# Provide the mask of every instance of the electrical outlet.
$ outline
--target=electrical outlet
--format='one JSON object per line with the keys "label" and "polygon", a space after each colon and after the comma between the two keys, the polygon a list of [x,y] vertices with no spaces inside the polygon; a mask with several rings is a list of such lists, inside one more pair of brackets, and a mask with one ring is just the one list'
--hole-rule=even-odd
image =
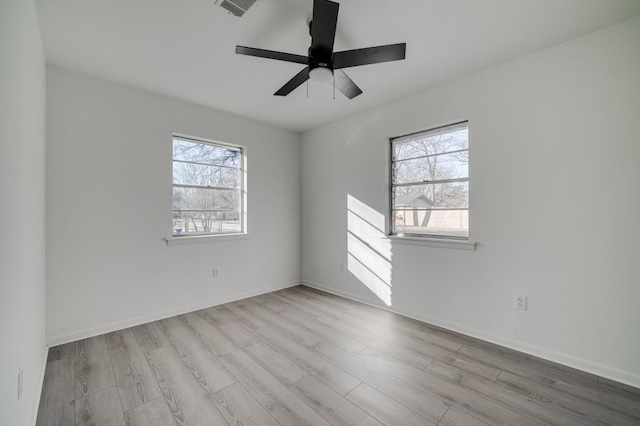
{"label": "electrical outlet", "polygon": [[217,267],[214,267],[212,270],[212,278],[215,279],[218,277],[219,273],[219,271]]}
{"label": "electrical outlet", "polygon": [[23,392],[23,370],[21,367],[18,372],[18,401],[21,397]]}
{"label": "electrical outlet", "polygon": [[527,308],[527,297],[525,296],[516,296],[516,303],[515,305],[516,309],[525,310],[526,312]]}
{"label": "electrical outlet", "polygon": [[344,263],[340,263],[339,266],[339,270],[342,272],[344,272],[345,268],[345,264]]}

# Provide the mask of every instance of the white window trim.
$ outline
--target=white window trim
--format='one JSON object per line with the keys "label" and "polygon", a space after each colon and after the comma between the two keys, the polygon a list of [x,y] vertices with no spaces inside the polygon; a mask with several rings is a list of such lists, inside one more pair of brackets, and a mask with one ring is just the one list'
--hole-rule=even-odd
{"label": "white window trim", "polygon": [[[424,246],[457,249],[475,251],[477,243],[470,238],[471,234],[469,228],[469,237],[463,238],[446,236],[410,234],[393,234],[393,207],[392,203],[393,195],[393,162],[392,158],[393,152],[393,142],[408,140],[420,134],[438,134],[444,129],[450,130],[457,128],[465,128],[470,129],[470,120],[463,119],[449,124],[443,124],[426,131],[418,131],[403,136],[389,137],[388,152],[388,181],[387,202],[386,239],[392,243],[396,244],[400,244]],[[466,209],[470,212],[472,208],[470,206]],[[470,175],[466,180],[470,183]],[[470,153],[470,147],[466,148]]]}
{"label": "white window trim", "polygon": [[[168,237],[161,239],[167,246],[172,245],[181,245],[185,244],[240,240],[249,238],[248,228],[247,177],[247,166],[248,148],[244,145],[222,142],[201,137],[194,136],[181,133],[173,133],[171,142],[173,148],[173,138],[179,138],[217,145],[226,146],[233,148],[240,149],[242,154],[241,204],[242,202],[241,215],[241,231],[232,233],[199,234],[174,236],[172,226]],[[171,167],[173,170],[173,154],[171,160]],[[173,206],[171,210],[171,218],[173,214]],[[172,178],[172,192],[173,190],[173,176]]]}
{"label": "white window trim", "polygon": [[401,244],[419,246],[423,246],[454,249],[475,251],[477,245],[476,241],[454,239],[425,237],[413,236],[389,235],[385,238],[393,244]]}
{"label": "white window trim", "polygon": [[162,239],[167,246],[174,245],[180,245],[198,243],[219,242],[229,241],[249,239],[249,234],[246,232],[244,233],[216,234],[195,235],[191,235],[175,237],[170,237]]}

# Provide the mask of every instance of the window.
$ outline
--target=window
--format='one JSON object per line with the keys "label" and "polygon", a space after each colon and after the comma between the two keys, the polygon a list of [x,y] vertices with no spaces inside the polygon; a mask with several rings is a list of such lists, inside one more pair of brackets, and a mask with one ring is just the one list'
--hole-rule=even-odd
{"label": "window", "polygon": [[469,236],[469,174],[468,123],[465,122],[391,139],[391,158],[390,231],[391,235],[445,238],[467,240]]}
{"label": "window", "polygon": [[243,151],[241,147],[175,136],[173,140],[173,236],[211,235],[241,233],[245,232],[244,207],[244,160]]}

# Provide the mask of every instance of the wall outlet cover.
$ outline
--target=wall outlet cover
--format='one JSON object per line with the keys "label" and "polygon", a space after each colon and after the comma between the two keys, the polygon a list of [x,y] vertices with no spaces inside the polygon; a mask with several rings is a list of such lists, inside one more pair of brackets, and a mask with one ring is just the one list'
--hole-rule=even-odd
{"label": "wall outlet cover", "polygon": [[527,311],[527,296],[516,296],[516,302],[515,307],[518,309]]}

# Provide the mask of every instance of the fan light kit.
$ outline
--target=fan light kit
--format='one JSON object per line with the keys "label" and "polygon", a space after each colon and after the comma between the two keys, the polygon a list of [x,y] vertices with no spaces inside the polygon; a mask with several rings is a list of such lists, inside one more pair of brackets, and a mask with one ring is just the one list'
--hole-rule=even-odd
{"label": "fan light kit", "polygon": [[309,76],[311,80],[319,82],[327,82],[331,80],[333,76],[333,72],[329,68],[323,67],[317,67],[309,71]]}
{"label": "fan light kit", "polygon": [[337,52],[333,51],[338,15],[339,3],[327,0],[314,0],[312,21],[309,23],[311,39],[311,45],[306,56],[242,46],[236,46],[236,53],[239,54],[302,64],[307,66],[273,95],[280,96],[286,96],[309,79],[320,82],[329,81],[333,78],[335,87],[351,100],[363,92],[347,75],[342,69],[351,67],[400,60],[405,59],[406,43],[395,44]]}

